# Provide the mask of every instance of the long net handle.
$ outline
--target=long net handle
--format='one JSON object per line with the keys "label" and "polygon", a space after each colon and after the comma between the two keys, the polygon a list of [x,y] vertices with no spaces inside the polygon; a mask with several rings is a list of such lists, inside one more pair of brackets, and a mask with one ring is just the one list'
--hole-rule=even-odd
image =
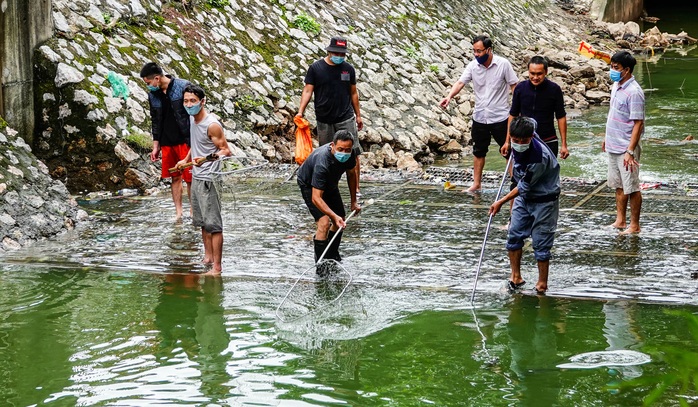
{"label": "long net handle", "polygon": [[[494,215],[490,213],[489,217],[482,246],[480,255],[477,267],[475,279],[474,284],[471,295],[470,301],[471,305],[474,301],[475,292],[477,285],[479,275],[484,255],[485,248],[491,226],[491,223]],[[495,202],[499,200],[507,175],[513,159],[513,153],[511,153],[507,163],[495,200]]]}

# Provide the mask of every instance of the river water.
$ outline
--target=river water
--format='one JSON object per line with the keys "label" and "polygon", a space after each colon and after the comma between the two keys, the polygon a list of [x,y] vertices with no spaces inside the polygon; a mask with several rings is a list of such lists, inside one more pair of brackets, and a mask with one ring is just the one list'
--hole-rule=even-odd
{"label": "river water", "polygon": [[[486,208],[493,199],[503,162],[489,159],[490,180],[482,196],[443,190],[440,183],[406,179],[388,183],[379,176],[367,176],[362,190],[374,202],[349,223],[343,245],[344,264],[330,280],[316,280],[312,266],[312,224],[294,183],[270,178],[237,179],[226,185],[224,274],[220,277],[202,276],[200,235],[187,224],[172,221],[174,211],[168,195],[80,202],[95,221],[56,240],[2,256],[0,268],[0,405],[249,405],[262,406],[351,405],[355,406],[476,405],[504,406],[601,405],[638,406],[655,385],[616,389],[616,385],[637,378],[659,378],[679,367],[667,355],[671,348],[698,353],[698,344],[687,328],[687,319],[668,311],[698,312],[698,281],[690,277],[698,267],[698,238],[695,189],[696,142],[681,141],[695,131],[698,106],[698,51],[670,52],[635,69],[647,93],[647,127],[642,172],[644,182],[664,184],[645,193],[642,235],[623,237],[603,226],[613,221],[613,196],[597,182],[566,182],[548,296],[510,295],[503,289],[508,273],[502,217],[494,220],[472,306],[470,298],[487,219]],[[598,149],[607,109],[600,106],[570,121],[571,158],[563,163],[563,176],[592,180],[605,179],[605,159]],[[624,366],[618,352],[600,358],[610,366],[583,368],[557,367],[588,351],[638,351],[652,358],[648,364]],[[696,403],[696,394],[671,387],[659,405],[677,405],[680,397]],[[536,277],[533,258],[527,248],[523,274],[531,289]]]}

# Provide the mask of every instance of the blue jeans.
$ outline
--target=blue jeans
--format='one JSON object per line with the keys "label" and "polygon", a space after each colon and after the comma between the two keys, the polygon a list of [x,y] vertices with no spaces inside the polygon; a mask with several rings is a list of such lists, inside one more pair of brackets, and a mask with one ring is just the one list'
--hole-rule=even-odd
{"label": "blue jeans", "polygon": [[522,248],[527,237],[531,237],[534,251],[534,256],[537,261],[548,261],[551,257],[551,249],[553,245],[559,211],[559,199],[550,202],[538,203],[527,202],[520,196],[515,198],[512,210],[507,239],[506,249],[510,251],[518,250]]}

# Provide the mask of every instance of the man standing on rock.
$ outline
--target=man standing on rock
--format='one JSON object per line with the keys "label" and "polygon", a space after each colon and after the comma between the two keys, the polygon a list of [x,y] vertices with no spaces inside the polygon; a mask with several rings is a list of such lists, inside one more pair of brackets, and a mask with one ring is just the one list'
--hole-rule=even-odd
{"label": "man standing on rock", "polygon": [[[183,104],[187,112],[191,117],[190,129],[191,137],[191,149],[184,159],[176,163],[176,167],[180,169],[190,162],[194,162],[191,203],[193,214],[193,225],[201,228],[204,251],[203,264],[212,266],[212,274],[220,274],[222,270],[223,226],[221,211],[221,198],[218,186],[220,175],[221,162],[216,159],[232,154],[224,134],[222,125],[214,115],[208,114],[205,108],[206,100],[204,89],[196,85],[190,84],[183,91]],[[206,160],[214,156],[216,160]]]}
{"label": "man standing on rock", "polygon": [[518,79],[509,61],[494,54],[492,40],[486,36],[475,36],[472,41],[475,59],[468,64],[459,80],[454,84],[448,95],[440,103],[441,108],[446,108],[450,102],[462,89],[465,85],[471,82],[475,95],[475,102],[471,135],[473,143],[474,168],[473,175],[473,184],[466,192],[480,191],[482,174],[490,142],[493,137],[500,147],[504,145],[507,135],[507,126],[509,111],[509,94],[517,83]]}
{"label": "man standing on rock", "polygon": [[358,91],[356,85],[356,76],[354,67],[346,61],[347,45],[346,39],[339,37],[333,37],[326,49],[327,55],[310,66],[305,77],[305,85],[302,92],[299,110],[297,116],[303,117],[307,106],[314,94],[314,106],[316,115],[318,140],[320,146],[331,143],[336,132],[340,130],[347,130],[353,137],[353,149],[356,157],[356,169],[355,173],[357,193],[360,197],[359,187],[360,169],[359,156],[362,152],[358,137],[358,131],[363,129],[363,124],[360,112]]}
{"label": "man standing on rock", "polygon": [[519,116],[512,119],[509,132],[513,151],[513,180],[516,185],[508,194],[491,205],[489,212],[492,216],[498,213],[506,202],[514,199],[506,246],[511,265],[511,276],[507,286],[512,292],[521,288],[525,283],[521,275],[521,266],[522,250],[525,238],[532,237],[532,246],[539,271],[538,280],[535,286],[536,293],[544,293],[547,289],[549,266],[559,212],[560,176],[559,178],[560,167],[552,151],[535,135],[536,124],[532,119]]}
{"label": "man standing on rock", "polygon": [[[614,54],[611,58],[610,78],[614,82],[611,92],[610,106],[607,120],[605,140],[602,144],[602,151],[608,152],[608,186],[615,189],[615,197],[617,214],[616,219],[612,226],[619,229],[625,229],[621,234],[640,233],[640,227],[639,223],[642,201],[639,177],[639,162],[641,153],[640,138],[644,134],[645,100],[643,91],[632,74],[636,61],[634,57],[627,51],[621,51]],[[626,227],[626,218],[628,201],[630,205],[630,224]]]}
{"label": "man standing on rock", "polygon": [[[509,112],[509,123],[516,117],[521,115],[535,119],[537,123],[537,134],[550,148],[555,156],[565,159],[569,156],[567,144],[567,125],[563,94],[560,86],[546,78],[548,71],[548,60],[541,56],[533,56],[528,64],[529,80],[520,82],[514,90],[511,108]],[[510,146],[510,135],[507,133],[507,141],[501,149],[501,154],[507,156]],[[560,135],[559,142],[556,134],[554,122],[556,118]]]}
{"label": "man standing on rock", "polygon": [[[181,219],[183,212],[182,205],[183,181],[190,185],[192,181],[191,169],[170,173],[169,169],[174,167],[176,163],[185,157],[189,151],[190,136],[189,117],[183,105],[183,90],[190,83],[186,80],[174,78],[170,75],[164,75],[162,68],[153,62],[144,64],[140,74],[148,89],[149,102],[152,126],[153,148],[150,157],[153,162],[157,161],[162,152],[161,173],[162,179],[171,178],[171,192],[176,210],[176,220]],[[191,202],[191,188],[187,188],[189,198]]]}
{"label": "man standing on rock", "polygon": [[338,130],[330,144],[322,146],[314,150],[301,166],[298,172],[297,181],[303,198],[310,212],[317,224],[317,229],[313,239],[316,263],[336,233],[338,233],[331,247],[327,251],[325,259],[341,260],[338,250],[341,241],[342,231],[336,232],[346,226],[345,221],[346,211],[339,191],[338,184],[343,174],[346,173],[350,196],[352,210],[361,211],[356,195],[357,188],[356,181],[357,163],[356,149],[353,148],[354,137],[348,130]]}

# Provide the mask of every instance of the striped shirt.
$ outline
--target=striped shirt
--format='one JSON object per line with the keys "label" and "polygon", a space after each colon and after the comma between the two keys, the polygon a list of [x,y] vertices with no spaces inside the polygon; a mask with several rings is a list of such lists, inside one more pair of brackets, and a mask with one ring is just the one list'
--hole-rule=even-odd
{"label": "striped shirt", "polygon": [[[623,84],[614,83],[611,93],[610,106],[606,126],[605,148],[608,153],[617,154],[622,154],[628,149],[635,120],[645,120],[645,97],[642,89],[633,76]],[[641,137],[644,132],[644,125],[643,127]]]}
{"label": "striped shirt", "polygon": [[509,61],[505,58],[493,55],[492,61],[489,67],[480,64],[475,60],[471,61],[466,67],[458,81],[466,85],[471,81],[475,96],[475,104],[473,114],[473,120],[479,123],[486,124],[498,123],[508,119],[509,113],[509,99],[510,87],[519,81]]}

